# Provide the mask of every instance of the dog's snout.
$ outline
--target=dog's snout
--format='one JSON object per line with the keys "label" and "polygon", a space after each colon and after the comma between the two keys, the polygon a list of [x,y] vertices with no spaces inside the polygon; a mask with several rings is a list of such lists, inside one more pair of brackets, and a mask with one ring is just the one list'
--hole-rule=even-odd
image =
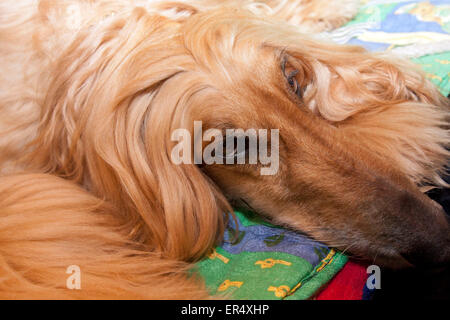
{"label": "dog's snout", "polygon": [[[426,269],[443,267],[450,264],[450,220],[441,206],[408,183],[398,184],[390,180],[380,178],[376,182],[378,191],[376,195],[376,208],[381,217],[376,219],[379,223],[376,234],[376,239],[383,242],[382,247],[393,249],[408,265]],[[386,264],[394,266],[394,258]]]}
{"label": "dog's snout", "polygon": [[409,240],[405,248],[401,254],[408,262],[417,267],[426,268],[438,268],[450,266],[450,220],[442,208],[436,203],[431,201],[427,204],[418,204],[413,202],[409,208],[411,211],[407,212],[415,222],[413,223],[408,222],[410,219],[405,220],[405,225],[412,228],[406,231],[412,232],[408,236]]}

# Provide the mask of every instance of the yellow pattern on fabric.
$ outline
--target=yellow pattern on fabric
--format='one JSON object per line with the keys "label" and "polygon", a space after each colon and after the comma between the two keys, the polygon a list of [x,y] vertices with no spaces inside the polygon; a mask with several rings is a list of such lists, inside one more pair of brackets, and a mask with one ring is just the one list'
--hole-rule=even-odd
{"label": "yellow pattern on fabric", "polygon": [[244,282],[238,281],[231,281],[227,279],[219,286],[218,291],[224,291],[228,289],[230,287],[235,287],[240,288]]}
{"label": "yellow pattern on fabric", "polygon": [[285,297],[290,290],[291,289],[287,286],[285,285],[277,287],[271,286],[268,289],[269,292],[274,292],[275,296],[279,298],[281,298]]}
{"label": "yellow pattern on fabric", "polygon": [[208,256],[210,258],[208,259],[215,260],[213,259],[217,258],[222,261],[226,264],[229,262],[229,259],[218,253],[217,252],[215,248],[212,253]]}
{"label": "yellow pattern on fabric", "polygon": [[436,80],[441,81],[442,81],[442,78],[438,76],[433,74],[427,73],[426,76],[427,78]]}
{"label": "yellow pattern on fabric", "polygon": [[290,266],[293,264],[289,262],[282,260],[275,260],[271,258],[269,258],[267,259],[262,261],[260,260],[256,262],[255,261],[255,265],[260,265],[261,269],[270,268],[271,268],[276,264],[280,264],[288,266]]}
{"label": "yellow pattern on fabric", "polygon": [[[328,265],[332,262],[336,252],[334,249],[331,249],[327,256],[322,260],[320,266],[317,267],[314,271],[315,275],[316,274],[320,272]],[[302,286],[303,282],[301,281],[293,288],[287,294],[287,295],[291,295]],[[308,280],[307,278],[306,282]]]}
{"label": "yellow pattern on fabric", "polygon": [[445,60],[435,59],[435,61],[441,64],[447,65],[450,64],[450,60]]}

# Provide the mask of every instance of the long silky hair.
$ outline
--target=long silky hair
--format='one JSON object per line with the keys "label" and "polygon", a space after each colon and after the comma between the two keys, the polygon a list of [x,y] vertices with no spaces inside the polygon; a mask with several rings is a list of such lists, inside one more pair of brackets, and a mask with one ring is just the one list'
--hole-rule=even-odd
{"label": "long silky hair", "polygon": [[[288,54],[297,60],[301,85],[305,88],[301,105],[331,126],[324,133],[340,128],[334,139],[341,145],[355,139],[378,159],[383,159],[415,185],[447,185],[439,178],[449,158],[448,102],[410,63],[367,52],[357,47],[345,47],[322,42],[301,33],[291,25],[279,23],[278,19],[302,22],[302,18],[287,17],[287,11],[273,1],[241,11],[205,2],[151,4],[146,8],[124,1],[16,1],[1,2],[0,52],[4,59],[1,65],[12,76],[1,79],[0,107],[0,125],[0,169],[4,176],[0,180],[0,279],[0,296],[5,297],[79,297],[202,298],[207,296],[201,283],[187,272],[189,264],[205,256],[221,240],[226,221],[232,212],[227,196],[205,170],[193,164],[174,165],[170,157],[172,148],[171,133],[178,128],[192,129],[193,120],[202,119],[220,127],[229,118],[245,118],[238,106],[253,93],[252,80],[262,86],[268,80],[235,64],[254,65],[257,60],[263,70],[271,70],[259,49]],[[87,280],[87,287],[79,292],[68,292],[64,287],[65,267],[78,264]],[[285,99],[267,85],[266,94],[248,101],[249,114],[259,113],[254,101]],[[81,10],[68,20],[63,13],[74,8]],[[226,114],[225,119],[211,120],[216,114]],[[248,79],[248,86],[239,88],[244,82],[235,79]],[[10,71],[20,65],[20,73]]]}

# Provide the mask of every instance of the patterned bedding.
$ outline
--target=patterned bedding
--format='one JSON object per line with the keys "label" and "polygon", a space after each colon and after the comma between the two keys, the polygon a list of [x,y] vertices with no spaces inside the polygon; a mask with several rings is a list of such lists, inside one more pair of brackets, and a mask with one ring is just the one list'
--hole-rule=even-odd
{"label": "patterned bedding", "polygon": [[[341,270],[348,260],[344,254],[313,240],[302,234],[282,229],[260,220],[254,214],[247,212],[237,212],[239,235],[235,236],[236,226],[234,220],[230,219],[223,244],[217,247],[209,257],[198,263],[198,268],[212,294],[222,294],[237,299],[310,299]],[[371,51],[390,51],[413,60],[422,67],[431,81],[436,84],[444,95],[450,94],[450,0],[411,1],[367,0],[363,2],[358,15],[344,27],[324,35],[339,43],[346,43],[364,46]]]}
{"label": "patterned bedding", "polygon": [[331,33],[331,37],[335,42],[361,45],[371,51],[390,51],[401,56],[409,58],[421,65],[430,80],[438,86],[444,95],[448,95],[450,91],[450,0],[413,1],[397,0],[375,0],[369,1],[365,0],[358,15],[348,24],[344,27]]}

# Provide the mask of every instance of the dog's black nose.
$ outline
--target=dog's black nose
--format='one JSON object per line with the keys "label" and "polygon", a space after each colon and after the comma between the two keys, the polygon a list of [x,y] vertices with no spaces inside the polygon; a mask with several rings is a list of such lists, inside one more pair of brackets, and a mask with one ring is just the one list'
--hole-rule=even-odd
{"label": "dog's black nose", "polygon": [[450,267],[450,218],[446,215],[444,211],[440,206],[436,206],[435,213],[428,216],[428,221],[424,221],[422,228],[415,235],[411,235],[411,240],[409,248],[400,254],[408,261],[408,262],[417,267],[431,270],[433,269],[438,270]]}

